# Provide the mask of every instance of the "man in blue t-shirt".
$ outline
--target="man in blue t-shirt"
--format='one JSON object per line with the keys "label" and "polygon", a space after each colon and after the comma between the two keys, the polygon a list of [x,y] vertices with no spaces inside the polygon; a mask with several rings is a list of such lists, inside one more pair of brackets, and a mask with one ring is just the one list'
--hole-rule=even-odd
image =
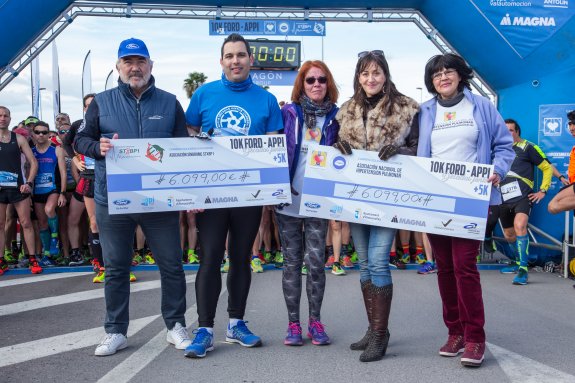
{"label": "man in blue t-shirt", "polygon": [[[230,266],[227,282],[229,295],[228,304],[229,322],[226,334],[226,341],[240,344],[246,347],[256,347],[262,345],[261,339],[250,331],[243,320],[251,281],[250,260],[251,248],[257,233],[261,217],[262,206],[254,207],[224,208],[200,211],[196,218],[199,231],[198,237],[201,249],[200,265],[196,280],[196,297],[199,327],[192,343],[185,351],[186,357],[197,358],[205,357],[207,351],[213,350],[213,327],[217,304],[221,288],[220,268],[226,248],[226,238],[229,234],[227,246]],[[204,85],[194,93],[186,113],[186,120],[191,129],[216,136],[232,136],[274,134],[282,129],[282,119],[276,98],[270,93],[253,83],[249,73],[254,60],[248,43],[240,34],[231,34],[222,43],[220,63],[223,71],[221,79]]]}

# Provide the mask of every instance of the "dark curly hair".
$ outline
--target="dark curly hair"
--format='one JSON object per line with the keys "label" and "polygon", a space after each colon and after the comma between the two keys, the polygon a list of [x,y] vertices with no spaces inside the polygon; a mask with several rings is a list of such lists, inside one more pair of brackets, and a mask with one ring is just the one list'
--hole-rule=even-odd
{"label": "dark curly hair", "polygon": [[473,77],[473,71],[467,64],[462,57],[452,53],[446,53],[444,54],[436,55],[429,59],[426,65],[425,70],[424,81],[428,92],[436,96],[439,95],[438,94],[433,83],[433,75],[438,72],[442,71],[444,69],[455,69],[460,76],[461,80],[458,86],[458,91],[461,92],[465,86],[470,90],[470,81]]}

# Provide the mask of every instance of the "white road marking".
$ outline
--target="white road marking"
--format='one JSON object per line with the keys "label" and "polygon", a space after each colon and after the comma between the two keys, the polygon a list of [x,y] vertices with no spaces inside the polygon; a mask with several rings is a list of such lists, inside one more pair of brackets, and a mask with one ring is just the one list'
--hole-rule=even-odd
{"label": "white road marking", "polygon": [[[104,297],[104,288],[50,297],[31,300],[0,306],[0,316],[11,315],[23,312],[70,303],[72,303],[101,298]],[[156,289],[160,287],[160,280],[154,280],[156,281],[142,282],[131,284],[131,292],[136,292]],[[196,274],[186,276],[186,283],[195,282]]]}
{"label": "white road marking", "polygon": [[[115,383],[128,382],[142,370],[169,346],[174,347],[166,341],[166,330],[163,330],[129,357],[101,378],[97,383],[104,383],[113,382]],[[187,310],[185,316],[188,330],[197,320],[196,305],[195,304]],[[220,297],[227,292],[225,283],[223,283]],[[184,357],[182,349],[182,357]]]}
{"label": "white road marking", "polygon": [[[0,368],[7,366],[53,355],[96,345],[104,338],[105,332],[102,326],[96,328],[65,334],[0,348],[0,355],[3,355],[0,359]],[[160,314],[132,320],[131,320],[128,332],[128,336],[134,335],[146,326],[156,319],[160,317]]]}
{"label": "white road marking", "polygon": [[68,278],[79,276],[84,276],[94,274],[93,272],[69,272],[64,273],[59,273],[40,275],[21,278],[8,280],[4,281],[0,281],[0,288],[13,286],[31,283],[38,282]]}
{"label": "white road marking", "polygon": [[489,349],[497,361],[499,365],[512,383],[570,383],[575,382],[575,376],[566,373],[529,358],[490,343],[486,343]]}

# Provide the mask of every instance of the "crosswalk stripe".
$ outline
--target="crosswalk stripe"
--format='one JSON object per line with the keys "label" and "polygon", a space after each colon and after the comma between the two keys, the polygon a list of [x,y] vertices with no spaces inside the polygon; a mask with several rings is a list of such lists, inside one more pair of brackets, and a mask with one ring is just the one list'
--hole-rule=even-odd
{"label": "crosswalk stripe", "polygon": [[[134,377],[158,356],[162,352],[170,345],[166,341],[166,331],[163,330],[129,357],[101,378],[97,383],[106,383],[110,382],[119,383],[128,382]],[[187,310],[185,315],[186,323],[189,329],[197,320],[196,305],[195,304]],[[219,298],[228,291],[227,290],[224,283]],[[182,352],[182,357],[183,359],[183,350]]]}
{"label": "crosswalk stripe", "polygon": [[[3,355],[0,359],[0,368],[7,366],[53,355],[99,344],[105,335],[104,329],[101,325],[100,327],[65,334],[0,348],[0,355]],[[132,336],[138,332],[153,321],[160,317],[160,314],[132,320],[131,320],[128,332],[128,336]]]}
{"label": "crosswalk stripe", "polygon": [[511,351],[495,345],[491,343],[486,343],[489,349],[497,361],[503,371],[509,379],[511,383],[568,383],[575,382],[575,376],[566,373]]}
{"label": "crosswalk stripe", "polygon": [[[104,289],[95,289],[86,291],[50,297],[36,299],[0,306],[0,316],[11,315],[23,312],[70,303],[72,303],[101,298],[104,298]],[[159,279],[154,281],[142,282],[136,283],[131,285],[131,292],[136,292],[150,290],[159,288],[161,283]],[[195,282],[196,274],[186,275],[186,283],[190,283]]]}
{"label": "crosswalk stripe", "polygon": [[8,280],[4,281],[0,281],[0,288],[13,286],[31,283],[47,281],[80,276],[84,276],[94,274],[93,272],[75,272],[73,273],[59,273],[40,275],[21,278]]}

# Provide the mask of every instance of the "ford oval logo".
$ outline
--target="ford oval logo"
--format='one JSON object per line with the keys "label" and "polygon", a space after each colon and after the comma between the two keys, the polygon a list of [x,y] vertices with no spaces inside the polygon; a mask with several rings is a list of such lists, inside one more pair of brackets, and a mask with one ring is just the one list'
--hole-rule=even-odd
{"label": "ford oval logo", "polygon": [[311,202],[307,202],[306,201],[305,206],[312,209],[317,209],[321,207],[321,205],[317,203]]}
{"label": "ford oval logo", "polygon": [[464,229],[474,229],[478,227],[477,223],[471,223],[466,225],[465,224]]}
{"label": "ford oval logo", "polygon": [[126,199],[120,199],[113,201],[113,205],[114,204],[117,206],[123,206],[128,205],[132,202],[130,200]]}
{"label": "ford oval logo", "polygon": [[344,157],[340,156],[336,156],[333,161],[332,163],[334,168],[338,170],[339,170],[343,169],[346,165],[346,161]]}
{"label": "ford oval logo", "polygon": [[131,44],[127,44],[126,47],[128,49],[138,49],[139,47],[139,45],[134,43],[129,43]]}

